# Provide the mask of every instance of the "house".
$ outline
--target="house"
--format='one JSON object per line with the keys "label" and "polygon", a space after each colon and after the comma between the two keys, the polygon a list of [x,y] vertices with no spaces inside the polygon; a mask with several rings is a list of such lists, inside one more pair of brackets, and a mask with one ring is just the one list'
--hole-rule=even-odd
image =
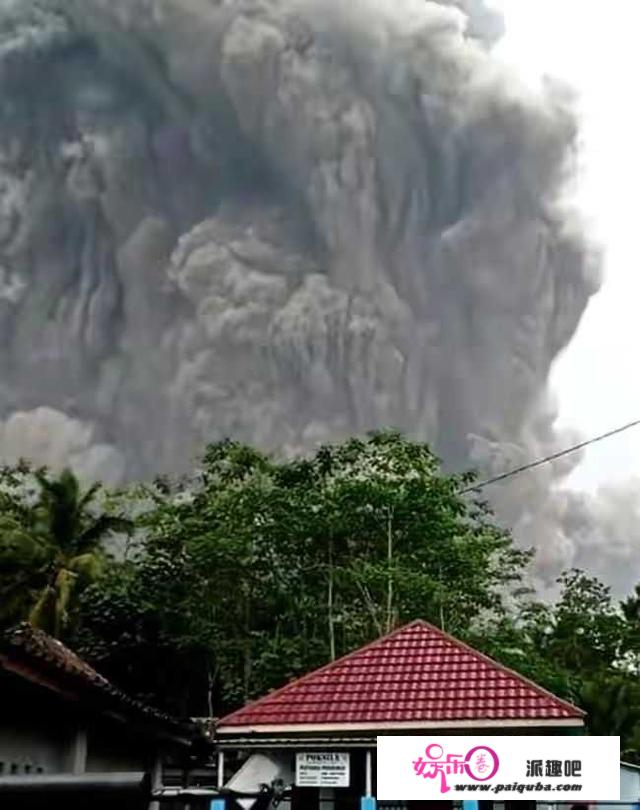
{"label": "house", "polygon": [[[444,735],[495,734],[541,735],[582,734],[585,714],[579,709],[426,622],[416,621],[255,701],[218,721],[215,732],[220,774],[226,773],[229,788],[248,791],[278,778],[293,786],[291,799],[282,806],[291,810],[354,810],[361,807],[361,799],[376,795],[376,739],[378,735],[436,733]],[[233,774],[231,765],[245,757],[244,764]],[[385,805],[398,809],[407,805]]]}
{"label": "house", "polygon": [[43,796],[64,796],[64,807],[85,807],[89,798],[92,808],[112,807],[117,799],[119,810],[132,810],[147,806],[152,777],[161,782],[161,762],[178,765],[186,762],[193,747],[199,738],[199,730],[189,723],[183,723],[126,695],[60,642],[26,623],[7,634],[0,648],[0,806],[11,798],[11,808],[41,806]]}

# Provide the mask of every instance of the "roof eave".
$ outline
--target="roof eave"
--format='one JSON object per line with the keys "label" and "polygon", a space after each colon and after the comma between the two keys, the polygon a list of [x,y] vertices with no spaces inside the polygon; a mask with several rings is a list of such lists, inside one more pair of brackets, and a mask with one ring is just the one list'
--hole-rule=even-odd
{"label": "roof eave", "polygon": [[384,733],[390,731],[403,731],[438,730],[443,732],[449,730],[459,730],[515,728],[549,728],[584,727],[583,717],[568,717],[566,718],[543,718],[537,719],[525,718],[493,719],[434,720],[426,721],[388,721],[349,723],[324,723],[221,725],[215,729],[215,737],[246,735],[322,733],[328,735],[345,732],[374,731]]}
{"label": "roof eave", "polygon": [[153,714],[153,709],[147,714],[133,701],[129,704],[119,702],[117,694],[102,690],[96,684],[89,681],[80,681],[70,673],[59,669],[46,660],[24,654],[12,656],[0,653],[0,668],[22,679],[57,695],[64,700],[90,707],[96,716],[104,716],[121,723],[129,724],[147,735],[184,747],[190,747],[194,741],[204,736],[200,732],[171,718]]}

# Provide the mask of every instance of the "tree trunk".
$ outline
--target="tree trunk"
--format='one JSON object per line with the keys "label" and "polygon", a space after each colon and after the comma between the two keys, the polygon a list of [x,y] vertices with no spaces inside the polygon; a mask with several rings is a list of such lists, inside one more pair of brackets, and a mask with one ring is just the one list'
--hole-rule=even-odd
{"label": "tree trunk", "polygon": [[215,677],[207,654],[206,670],[207,686],[206,703],[209,718],[212,718],[214,714],[213,709],[213,690],[215,682]]}
{"label": "tree trunk", "polygon": [[390,509],[387,516],[387,594],[386,617],[386,632],[390,633],[393,628],[393,600],[394,596],[393,585],[393,535],[392,512]]}
{"label": "tree trunk", "polygon": [[244,624],[244,634],[245,638],[244,642],[243,669],[243,691],[244,701],[248,703],[250,690],[249,688],[251,676],[252,663],[251,648],[251,608],[249,590],[245,585]]}
{"label": "tree trunk", "polygon": [[440,565],[439,570],[439,578],[440,592],[439,597],[440,627],[441,631],[446,631],[445,624],[444,610],[443,589],[442,571],[442,567]]}
{"label": "tree trunk", "polygon": [[383,633],[383,628],[379,620],[380,616],[380,605],[379,601],[375,600],[366,586],[356,580],[356,584],[362,596],[369,613],[373,625],[376,633],[380,637]]}
{"label": "tree trunk", "polygon": [[330,657],[332,661],[336,659],[335,629],[334,620],[334,575],[333,552],[333,539],[330,535],[329,541],[328,556],[328,586],[327,597],[328,619],[329,638],[330,648]]}

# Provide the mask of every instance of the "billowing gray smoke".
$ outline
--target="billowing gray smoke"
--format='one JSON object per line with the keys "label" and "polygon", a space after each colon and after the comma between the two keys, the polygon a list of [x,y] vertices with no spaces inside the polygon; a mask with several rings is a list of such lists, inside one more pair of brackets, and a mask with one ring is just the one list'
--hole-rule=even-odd
{"label": "billowing gray smoke", "polygon": [[[70,459],[87,475],[103,474],[112,480],[185,467],[209,441],[228,435],[288,451],[375,427],[394,426],[431,441],[454,468],[474,464],[499,471],[558,447],[546,385],[552,361],[571,338],[598,280],[599,261],[561,197],[572,163],[576,126],[566,94],[550,85],[543,93],[527,92],[493,62],[488,44],[500,34],[500,22],[476,0],[0,0],[0,312],[2,381],[0,448],[9,460],[23,453],[54,465]],[[505,490],[498,504],[505,519],[541,548],[542,570],[552,571],[579,558],[553,490],[561,471],[555,467]]]}

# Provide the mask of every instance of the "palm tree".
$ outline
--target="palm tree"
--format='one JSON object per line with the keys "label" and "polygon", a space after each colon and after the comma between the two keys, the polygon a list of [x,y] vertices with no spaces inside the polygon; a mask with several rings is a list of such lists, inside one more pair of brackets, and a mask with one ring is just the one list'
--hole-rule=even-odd
{"label": "palm tree", "polygon": [[13,500],[9,511],[0,516],[0,594],[3,618],[27,618],[34,625],[58,637],[68,624],[70,603],[76,590],[96,580],[102,571],[106,557],[102,541],[112,532],[130,532],[132,523],[122,517],[97,513],[91,508],[101,487],[98,483],[82,493],[80,484],[74,473],[67,469],[54,479],[41,472],[35,473],[38,489],[36,503],[31,506]]}

